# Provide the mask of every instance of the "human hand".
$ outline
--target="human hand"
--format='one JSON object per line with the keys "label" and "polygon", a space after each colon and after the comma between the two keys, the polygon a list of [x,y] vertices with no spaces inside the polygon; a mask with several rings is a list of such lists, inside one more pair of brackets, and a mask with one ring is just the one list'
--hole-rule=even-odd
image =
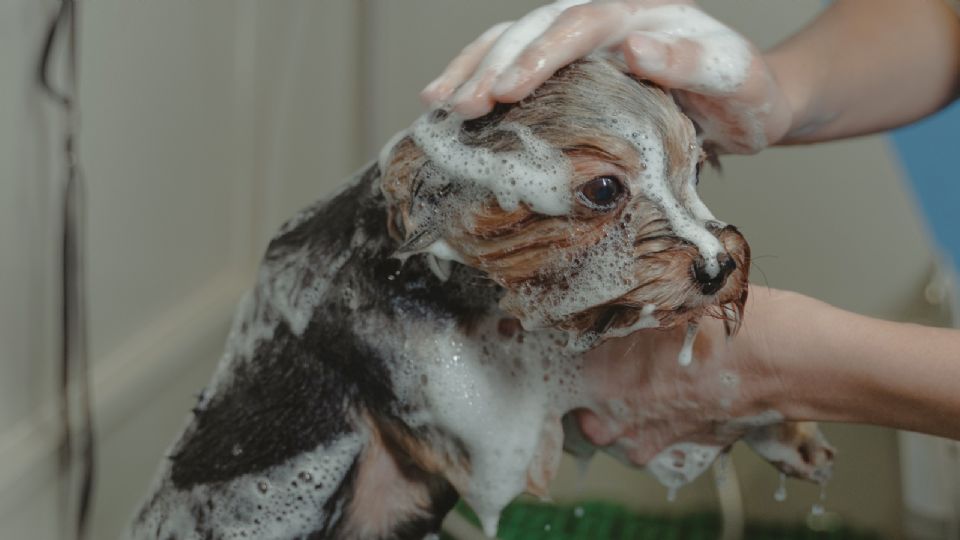
{"label": "human hand", "polygon": [[471,43],[449,64],[443,74],[427,86],[420,95],[426,103],[437,107],[444,102],[464,117],[473,118],[488,113],[496,102],[514,103],[524,98],[564,65],[597,51],[620,54],[631,72],[672,91],[682,108],[701,128],[705,143],[723,153],[753,153],[780,140],[789,128],[792,118],[791,108],[781,88],[755,47],[735,32],[701,11],[691,0],[630,0],[590,3],[579,0],[559,0],[535,10],[515,22],[497,24]]}
{"label": "human hand", "polygon": [[766,339],[768,333],[775,332],[806,298],[795,294],[755,287],[747,304],[746,317],[740,333],[728,340],[721,321],[703,320],[693,349],[694,363],[684,366],[677,361],[684,338],[683,329],[642,331],[627,337],[606,342],[588,354],[585,367],[588,394],[594,402],[593,408],[578,411],[579,428],[590,442],[634,464],[663,469],[683,468],[693,445],[713,451],[711,459],[741,438],[762,456],[789,475],[824,482],[829,476],[834,451],[811,422],[784,422],[784,416],[778,409],[788,392],[778,365]]}

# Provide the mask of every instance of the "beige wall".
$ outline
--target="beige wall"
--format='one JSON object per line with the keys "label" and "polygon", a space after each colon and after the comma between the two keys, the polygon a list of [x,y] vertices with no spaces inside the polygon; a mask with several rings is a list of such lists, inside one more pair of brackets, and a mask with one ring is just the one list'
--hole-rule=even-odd
{"label": "beige wall", "polygon": [[[88,185],[88,271],[90,346],[100,456],[93,538],[114,538],[128,518],[217,358],[237,299],[253,280],[253,265],[271,232],[284,218],[331,187],[361,162],[357,147],[356,2],[292,2],[274,8],[251,0],[136,2],[99,0],[81,3],[80,45],[82,129],[79,147]],[[0,538],[48,539],[58,537],[53,453],[58,436],[53,414],[56,353],[57,186],[61,179],[58,110],[45,102],[34,86],[35,60],[54,1],[15,0],[0,5],[0,195]]]}
{"label": "beige wall", "polygon": [[[123,525],[190,404],[189,394],[201,387],[217,355],[236,297],[252,281],[252,264],[272,231],[285,217],[334,186],[421,112],[416,94],[468,40],[497,21],[516,17],[542,2],[526,0],[382,0],[151,2],[95,1],[82,4],[82,156],[89,180],[91,349],[96,363],[94,382],[102,452],[94,538],[112,538]],[[828,146],[775,150],[754,157],[725,159],[723,176],[709,173],[702,182],[705,198],[718,216],[740,226],[754,247],[756,282],[799,290],[860,312],[891,318],[932,317],[919,296],[932,263],[927,241],[883,139],[871,138]],[[55,361],[53,195],[60,170],[52,145],[57,135],[56,110],[43,104],[32,86],[32,60],[51,1],[18,0],[0,3],[0,67],[5,75],[0,100],[0,524],[0,538],[55,538],[55,502],[49,458],[56,436],[44,407],[50,404]],[[828,507],[855,524],[896,532],[900,519],[896,449],[894,433],[872,427],[829,427],[829,435],[841,451],[836,480],[830,488]],[[591,467],[583,495],[617,498],[636,508],[676,512],[716,504],[709,478],[681,492],[677,502],[668,506],[664,491],[646,476],[601,457]],[[704,6],[765,46],[799,26],[820,8],[820,0],[709,1]],[[813,487],[791,482],[788,503],[772,502],[777,476],[770,467],[738,451],[748,515],[801,519],[815,498]],[[575,498],[573,466],[567,462],[557,488],[557,499]]]}

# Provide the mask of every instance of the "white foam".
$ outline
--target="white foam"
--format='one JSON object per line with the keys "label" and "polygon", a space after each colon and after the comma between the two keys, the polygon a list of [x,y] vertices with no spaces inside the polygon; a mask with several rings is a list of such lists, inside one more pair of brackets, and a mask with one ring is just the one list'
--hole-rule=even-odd
{"label": "white foam", "polygon": [[[598,242],[573,255],[558,250],[544,264],[544,274],[554,273],[568,285],[563,288],[557,287],[552,283],[536,286],[531,285],[513,291],[502,303],[508,311],[523,314],[522,321],[525,328],[532,329],[549,327],[574,314],[619,298],[641,284],[636,271],[636,262],[632,255],[636,231],[611,228]],[[634,329],[655,327],[659,324],[652,314],[655,307],[646,307],[649,312],[639,318]],[[616,328],[608,331],[616,333]],[[593,343],[587,339],[588,345]]]}
{"label": "white foam", "polygon": [[693,347],[699,326],[697,322],[689,322],[687,328],[684,340],[678,357],[678,361],[681,366],[689,366],[693,360]]}
{"label": "white foam", "polygon": [[569,186],[571,170],[568,160],[563,154],[535,136],[527,127],[515,124],[503,125],[502,129],[518,137],[524,146],[520,152],[493,152],[487,148],[467,146],[460,141],[459,135],[463,119],[451,113],[441,120],[431,120],[432,115],[426,113],[414,123],[410,133],[416,143],[436,166],[446,173],[444,181],[452,179],[469,182],[492,192],[501,208],[507,211],[516,209],[523,202],[536,212],[547,215],[565,215],[570,211],[571,201]]}
{"label": "white foam", "polygon": [[603,47],[608,47],[622,41],[630,31],[650,31],[665,42],[682,38],[697,43],[701,48],[701,57],[689,79],[694,84],[688,89],[710,94],[731,93],[746,81],[753,56],[748,42],[737,33],[695,7],[679,5],[664,5],[651,7],[625,6],[615,5],[623,10],[620,29],[612,30]]}
{"label": "white foam", "polygon": [[477,68],[473,77],[465,83],[453,100],[457,101],[457,96],[471,93],[483,78],[501,73],[516,60],[522,51],[548,28],[565,9],[578,5],[588,3],[590,0],[559,0],[550,4],[542,6],[532,11],[508,27],[500,36],[487,53]]}
{"label": "white foam", "polygon": [[719,221],[707,207],[700,198],[697,191],[698,183],[696,168],[693,168],[687,181],[683,195],[684,202],[690,209],[693,217],[702,222],[714,222],[721,226],[727,225]]}
{"label": "white foam", "polygon": [[[644,196],[656,204],[667,219],[674,234],[696,246],[704,262],[706,271],[711,277],[716,276],[720,267],[716,256],[725,250],[719,240],[707,229],[702,221],[690,215],[674,195],[670,187],[666,164],[667,156],[662,142],[653,127],[644,122],[616,115],[614,110],[607,115],[610,119],[610,126],[625,140],[631,143],[640,154],[643,168],[639,178],[631,179],[631,188],[642,192]],[[699,197],[694,186],[689,181],[684,183],[685,190],[683,194],[685,200],[692,208],[705,207]]]}
{"label": "white foam", "polygon": [[563,347],[561,335],[555,332],[524,333],[522,339],[504,337],[498,330],[500,315],[479,321],[470,338],[466,339],[452,322],[437,321],[425,326],[421,323],[404,328],[402,344],[388,344],[381,330],[386,321],[368,320],[362,332],[372,336],[379,331],[377,344],[394,352],[402,350],[407,356],[396,363],[401,368],[392,373],[393,385],[400,401],[410,405],[411,413],[404,416],[404,422],[413,427],[428,425],[439,427],[463,444],[470,458],[469,480],[466,486],[458,486],[464,499],[475,511],[489,536],[494,536],[500,512],[512,500],[527,489],[528,478],[542,478],[541,470],[556,470],[562,445],[560,419],[565,412],[582,404],[580,385],[580,360]]}
{"label": "white foam", "polygon": [[[700,59],[693,67],[694,72],[687,74],[691,86],[687,89],[710,94],[728,94],[734,92],[746,81],[753,56],[749,43],[734,31],[693,6],[676,5],[644,6],[633,3],[608,3],[597,9],[618,10],[619,14],[603,17],[608,22],[604,30],[608,38],[599,44],[598,51],[618,45],[632,32],[649,32],[651,36],[668,44],[679,39],[689,40],[700,46]],[[528,46],[538,39],[549,26],[568,8],[587,3],[583,0],[561,0],[532,11],[504,31],[475,71],[475,75],[464,85],[463,94],[470,94],[482,79],[506,71],[505,79],[515,83],[518,72],[506,70]],[[666,67],[665,58],[645,58],[652,61],[651,67]]]}
{"label": "white foam", "polygon": [[777,425],[783,423],[785,419],[781,412],[771,409],[754,415],[734,418],[727,422],[721,429],[721,434],[734,433],[754,429]]}
{"label": "white foam", "polygon": [[624,337],[642,329],[659,328],[659,320],[653,315],[657,306],[654,304],[646,304],[641,310],[638,320],[631,325],[623,327],[613,328],[607,331],[604,336],[608,338]]}
{"label": "white foam", "polygon": [[675,490],[691,482],[702,474],[715,461],[722,451],[722,447],[685,442],[681,442],[672,445],[660,452],[646,465],[646,469],[663,485],[670,490]]}
{"label": "white foam", "polygon": [[444,239],[439,239],[428,246],[422,251],[429,254],[438,259],[462,263],[466,263],[465,262],[459,253]]}

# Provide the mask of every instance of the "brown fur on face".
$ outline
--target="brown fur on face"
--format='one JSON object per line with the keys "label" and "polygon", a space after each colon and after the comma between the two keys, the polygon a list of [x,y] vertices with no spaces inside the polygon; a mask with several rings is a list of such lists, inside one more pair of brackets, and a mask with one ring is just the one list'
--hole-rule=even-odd
{"label": "brown fur on face", "polygon": [[[609,60],[586,59],[561,70],[529,97],[516,105],[500,105],[487,116],[463,123],[458,135],[462,144],[483,147],[494,152],[521,152],[525,149],[518,135],[505,127],[520,124],[568,158],[572,172],[568,183],[573,202],[569,215],[554,216],[537,213],[522,203],[514,210],[504,210],[493,196],[458,178],[437,178],[446,174],[442,163],[433,163],[409,136],[399,141],[384,165],[382,188],[391,206],[391,233],[403,243],[402,251],[418,252],[443,239],[461,261],[481,270],[507,290],[500,305],[529,326],[552,326],[598,337],[612,329],[633,327],[639,320],[644,306],[656,305],[653,315],[661,326],[678,325],[708,314],[729,321],[728,330],[735,331],[746,297],[750,248],[736,229],[716,222],[696,220],[719,239],[736,268],[714,294],[702,294],[693,269],[702,257],[697,248],[674,233],[659,200],[650,200],[641,189],[631,189],[611,210],[599,211],[579,202],[575,192],[585,183],[600,176],[615,176],[630,188],[646,171],[648,157],[622,135],[623,126],[639,121],[650,127],[663,149],[663,172],[669,190],[688,215],[697,215],[699,203],[692,180],[705,156],[698,145],[694,126],[664,90],[634,79]],[[436,119],[447,114],[436,110]]]}

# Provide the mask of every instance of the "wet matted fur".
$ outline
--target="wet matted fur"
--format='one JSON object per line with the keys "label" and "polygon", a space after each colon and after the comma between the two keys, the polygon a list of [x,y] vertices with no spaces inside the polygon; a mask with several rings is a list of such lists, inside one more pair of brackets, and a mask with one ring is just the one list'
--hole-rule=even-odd
{"label": "wet matted fur", "polygon": [[[222,360],[127,534],[136,539],[318,538],[357,539],[420,538],[436,530],[459,496],[472,490],[478,463],[469,443],[448,423],[431,421],[440,416],[430,398],[446,383],[419,369],[440,357],[478,363],[508,378],[536,372],[528,364],[576,364],[581,352],[568,347],[570,339],[587,338],[587,344],[651,316],[660,327],[682,325],[704,316],[722,317],[735,332],[746,297],[750,249],[735,228],[712,220],[700,224],[718,238],[724,249],[725,277],[704,293],[701,255],[693,244],[675,235],[659,201],[632,190],[603,211],[576,203],[566,215],[541,215],[524,204],[507,211],[482,190],[466,198],[457,179],[425,182],[425,176],[443,173],[409,136],[401,138],[381,162],[364,168],[340,193],[307,209],[281,228],[267,249],[256,286],[241,303]],[[517,105],[501,105],[485,117],[465,123],[459,133],[461,143],[498,153],[523,152],[522,143],[505,125],[522,125],[571,161],[570,193],[601,175],[628,178],[643,174],[644,157],[612,128],[618,119],[643,118],[663,144],[665,184],[685,211],[696,211],[695,178],[703,158],[693,126],[664,91],[629,77],[611,62],[587,59],[563,69],[533,95]],[[605,237],[629,229],[630,246],[617,254],[632,270],[608,286],[616,295],[575,311],[545,311],[545,329],[525,328],[516,321],[530,319],[528,298],[576,289],[577,277]],[[531,430],[544,430],[522,480],[528,491],[542,494],[555,471],[562,442],[561,411],[548,411]],[[507,402],[526,389],[500,385],[484,396]],[[482,418],[490,410],[477,403],[463,422],[509,422],[510,418]],[[442,241],[452,250],[455,263],[440,259],[430,246]],[[805,459],[814,464],[828,459],[819,446]],[[817,439],[814,432],[789,443],[799,446]]]}

